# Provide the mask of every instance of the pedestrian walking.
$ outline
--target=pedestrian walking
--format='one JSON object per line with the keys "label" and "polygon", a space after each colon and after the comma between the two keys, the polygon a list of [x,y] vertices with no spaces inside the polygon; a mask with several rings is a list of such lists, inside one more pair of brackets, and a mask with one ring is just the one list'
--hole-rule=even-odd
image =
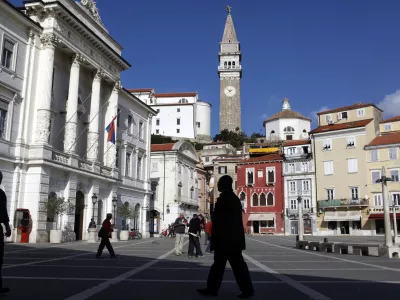
{"label": "pedestrian walking", "polygon": [[108,213],[105,220],[103,222],[102,227],[99,232],[97,236],[101,237],[101,242],[98,248],[98,252],[97,253],[96,258],[101,258],[101,257],[104,247],[106,247],[110,254],[111,258],[115,258],[116,256],[114,252],[113,248],[110,242],[111,234],[114,230],[113,229],[110,221],[112,218],[112,214]]}
{"label": "pedestrian walking", "polygon": [[197,290],[201,295],[217,296],[222,282],[227,260],[229,261],[237,283],[241,291],[239,298],[248,299],[254,295],[254,291],[248,267],[242,256],[242,251],[245,250],[245,240],[243,223],[242,218],[242,208],[240,200],[233,191],[232,187],[233,181],[230,176],[224,175],[219,180],[217,185],[220,195],[216,202],[212,218],[212,229],[210,250],[214,252],[214,262],[210,269],[207,281],[207,288]]}
{"label": "pedestrian walking", "polygon": [[211,221],[207,221],[205,227],[205,234],[207,238],[207,246],[205,252],[207,253],[211,253],[210,249],[210,245],[212,229],[212,223]]}
{"label": "pedestrian walking", "polygon": [[181,215],[176,219],[174,224],[175,240],[175,255],[179,256],[180,255],[182,254],[186,225],[185,222],[186,221],[183,214],[179,214]]}
{"label": "pedestrian walking", "polygon": [[204,241],[204,245],[207,245],[208,243],[209,237],[208,239],[208,234],[206,230],[207,224],[210,221],[206,218],[204,218],[204,234],[205,232],[204,237],[205,235]]}
{"label": "pedestrian walking", "polygon": [[[11,235],[11,231],[9,223],[9,219],[7,209],[7,198],[5,193],[3,189],[0,188],[0,222],[4,224],[6,231],[4,234],[3,227],[0,223],[0,226],[0,294],[4,294],[9,293],[10,289],[8,288],[3,287],[2,274],[1,274],[3,263],[4,252],[4,248],[5,244],[4,237],[10,237]],[[2,183],[3,175],[1,171],[0,172],[0,184]]]}
{"label": "pedestrian walking", "polygon": [[[198,257],[203,257],[203,254],[200,246],[200,242],[199,233],[201,229],[200,224],[200,220],[197,215],[198,214],[194,214],[192,219],[190,220],[188,234],[189,232],[189,245],[188,254],[189,258],[191,258],[195,256]],[[194,255],[194,249],[196,249],[196,255]]]}

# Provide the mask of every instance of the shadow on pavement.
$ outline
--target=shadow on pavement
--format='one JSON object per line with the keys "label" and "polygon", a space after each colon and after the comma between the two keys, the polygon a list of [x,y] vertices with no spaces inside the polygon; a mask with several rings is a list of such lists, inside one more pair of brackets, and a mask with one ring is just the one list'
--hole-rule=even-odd
{"label": "shadow on pavement", "polygon": [[[99,244],[89,244],[85,242],[76,242],[58,245],[42,244],[6,244],[3,271],[3,284],[13,289],[6,299],[23,299],[28,297],[35,299],[65,299],[113,279],[108,287],[87,299],[143,299],[148,300],[165,298],[170,299],[207,299],[197,294],[196,289],[205,287],[209,268],[212,263],[212,255],[208,255],[203,258],[188,259],[186,255],[178,256],[172,254],[123,280],[127,274],[155,260],[173,248],[174,239],[158,239],[113,243],[114,251],[120,256],[116,259],[110,259],[106,249],[103,253],[104,259],[95,259],[95,252]],[[306,293],[311,289],[331,299],[375,299],[384,295],[385,299],[400,299],[400,286],[400,272],[385,270],[373,270],[347,271],[337,263],[337,270],[304,271],[294,265],[291,269],[276,271],[285,276],[283,278],[267,272],[248,262],[256,294],[253,299],[266,299],[276,296],[282,299],[313,299]],[[220,299],[235,299],[239,291],[228,263],[220,293]],[[273,266],[282,262],[286,263],[278,253],[275,264],[267,263],[256,257],[255,247],[262,249],[261,244],[251,244],[246,254],[272,269],[280,269]]]}

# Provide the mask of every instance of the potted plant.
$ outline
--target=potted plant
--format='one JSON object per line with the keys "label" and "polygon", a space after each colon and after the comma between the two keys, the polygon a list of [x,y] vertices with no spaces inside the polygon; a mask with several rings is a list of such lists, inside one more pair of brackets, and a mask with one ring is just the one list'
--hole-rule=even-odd
{"label": "potted plant", "polygon": [[47,213],[47,216],[53,218],[56,225],[54,229],[50,230],[50,243],[61,243],[62,237],[61,223],[59,220],[64,214],[68,214],[73,210],[74,206],[70,203],[65,201],[64,197],[53,197],[55,198],[50,198],[43,204],[42,209],[43,207],[43,212]]}
{"label": "potted plant", "polygon": [[[133,219],[135,216],[135,212],[127,201],[118,209],[118,214],[125,222],[125,224],[128,219]],[[121,229],[120,234],[120,240],[123,241],[127,241],[129,238],[129,233],[128,226],[127,224]]]}

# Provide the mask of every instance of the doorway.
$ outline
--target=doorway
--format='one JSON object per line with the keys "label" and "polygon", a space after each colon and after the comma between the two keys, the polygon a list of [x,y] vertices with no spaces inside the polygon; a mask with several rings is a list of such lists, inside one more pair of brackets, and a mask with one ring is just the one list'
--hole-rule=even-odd
{"label": "doorway", "polygon": [[290,223],[291,227],[291,234],[296,235],[298,234],[298,222],[296,219],[295,221],[291,221]]}
{"label": "doorway", "polygon": [[151,236],[154,236],[154,234],[158,234],[159,232],[160,218],[160,214],[159,212],[155,210],[151,210],[150,213],[149,227],[149,231]]}
{"label": "doorway", "polygon": [[83,225],[83,221],[84,201],[84,195],[81,191],[77,191],[76,196],[75,218],[74,227],[74,231],[76,235],[76,240],[82,240]]}
{"label": "doorway", "polygon": [[351,233],[349,231],[350,227],[349,225],[349,221],[340,221],[340,228],[341,234],[347,234]]}
{"label": "doorway", "polygon": [[259,234],[260,233],[259,228],[259,221],[253,221],[253,233]]}

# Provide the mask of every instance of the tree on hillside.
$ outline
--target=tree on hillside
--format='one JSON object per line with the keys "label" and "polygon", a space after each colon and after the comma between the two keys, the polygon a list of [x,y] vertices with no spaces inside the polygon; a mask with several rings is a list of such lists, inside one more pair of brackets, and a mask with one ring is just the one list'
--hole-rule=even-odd
{"label": "tree on hillside", "polygon": [[177,142],[171,138],[172,137],[155,134],[152,134],[151,137],[151,144],[159,144],[172,143]]}
{"label": "tree on hillside", "polygon": [[247,136],[244,132],[239,132],[230,131],[226,129],[224,129],[218,134],[216,134],[213,140],[215,142],[220,141],[229,142],[233,147],[238,148],[243,145],[244,141],[246,140]]}

